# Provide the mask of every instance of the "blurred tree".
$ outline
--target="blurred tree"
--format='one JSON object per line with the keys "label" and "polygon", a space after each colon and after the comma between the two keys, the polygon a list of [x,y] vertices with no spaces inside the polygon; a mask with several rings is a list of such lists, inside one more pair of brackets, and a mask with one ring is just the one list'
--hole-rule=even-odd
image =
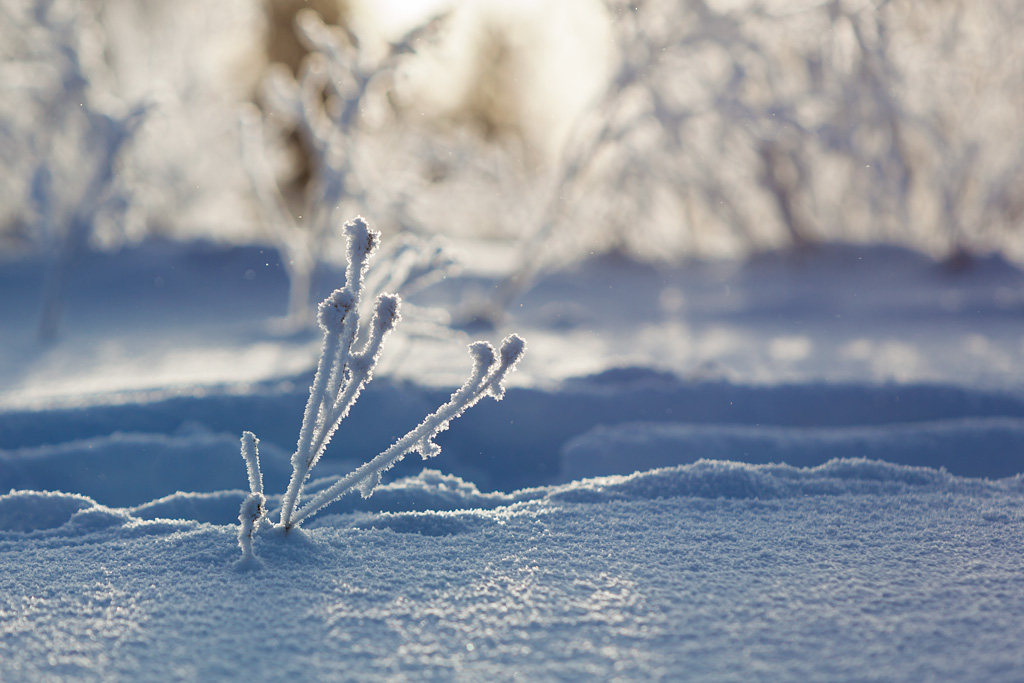
{"label": "blurred tree", "polygon": [[[366,119],[371,110],[391,107],[389,96],[393,74],[405,55],[412,53],[414,41],[429,28],[429,24],[416,28],[374,59],[361,50],[358,38],[344,28],[327,24],[315,11],[303,8],[295,17],[295,29],[308,53],[302,60],[296,76],[281,64],[273,65],[265,77],[262,97],[265,113],[250,107],[242,116],[243,152],[252,183],[288,272],[290,289],[286,329],[303,329],[313,324],[311,286],[314,269],[328,258],[332,242],[336,241],[342,217],[363,212],[401,216],[400,198],[393,196],[390,182],[375,183],[375,129]],[[298,139],[307,152],[308,180],[301,188],[301,194],[289,196],[268,154],[290,139]],[[388,263],[395,271],[390,278],[397,290],[414,285],[420,265],[406,253],[402,258],[408,264]],[[447,272],[451,260],[438,254],[435,244],[404,242],[403,252],[420,252],[437,272]]]}
{"label": "blurred tree", "polygon": [[493,308],[500,312],[542,272],[595,252],[618,250],[649,260],[677,259],[686,255],[736,255],[764,249],[806,247],[820,241],[879,241],[909,244],[935,255],[996,248],[1024,257],[1020,203],[1011,199],[1024,181],[1024,149],[1019,122],[1024,106],[1024,46],[1013,37],[1024,29],[1024,7],[1014,0],[950,1],[924,7],[910,0],[853,3],[836,0],[793,7],[781,0],[727,2],[712,0],[607,0],[606,7],[614,27],[615,65],[603,91],[576,121],[557,161],[543,212],[522,240],[521,266],[499,289]]}

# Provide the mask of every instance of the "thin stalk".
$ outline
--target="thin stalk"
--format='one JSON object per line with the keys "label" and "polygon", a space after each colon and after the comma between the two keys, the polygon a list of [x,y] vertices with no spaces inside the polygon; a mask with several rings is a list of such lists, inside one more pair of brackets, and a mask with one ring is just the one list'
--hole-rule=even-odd
{"label": "thin stalk", "polygon": [[[500,399],[503,392],[501,383],[521,357],[525,349],[525,343],[517,335],[511,335],[502,344],[500,360],[495,360],[493,347],[485,342],[476,342],[469,347],[474,359],[474,368],[470,379],[444,404],[417,426],[384,451],[308,501],[303,507],[289,517],[287,528],[297,525],[330,503],[356,488],[362,488],[364,496],[368,496],[382,473],[399,461],[410,451],[420,449],[425,456],[436,455],[439,450],[431,440],[439,433],[447,429],[450,423],[488,394]],[[369,480],[369,486],[363,486]]]}
{"label": "thin stalk", "polygon": [[330,330],[324,329],[323,348],[305,409],[296,450],[291,459],[293,469],[288,488],[282,502],[282,523],[287,523],[290,519],[300,491],[308,475],[312,462],[308,456],[320,410],[324,399],[324,391],[329,370],[327,369],[328,359],[334,356],[335,348],[339,341],[338,335],[332,334]]}

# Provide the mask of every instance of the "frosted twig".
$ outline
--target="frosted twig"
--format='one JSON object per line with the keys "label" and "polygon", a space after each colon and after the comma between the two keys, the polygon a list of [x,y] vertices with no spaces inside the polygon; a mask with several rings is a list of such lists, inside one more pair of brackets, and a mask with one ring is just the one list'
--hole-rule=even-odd
{"label": "frosted twig", "polygon": [[258,440],[252,432],[245,431],[241,440],[241,454],[246,463],[250,489],[250,494],[244,499],[240,509],[239,516],[240,526],[238,534],[239,545],[242,551],[243,563],[250,562],[255,559],[253,548],[253,535],[266,515],[265,500],[258,456]]}
{"label": "frosted twig", "polygon": [[258,445],[259,441],[251,431],[244,431],[241,441],[241,454],[246,463],[250,489],[250,493],[259,494],[263,494],[263,485],[258,456]]}
{"label": "frosted twig", "polygon": [[[335,291],[320,305],[318,319],[324,335],[322,350],[305,409],[296,449],[291,458],[292,475],[283,500],[278,528],[288,531],[330,503],[354,489],[359,489],[364,497],[369,496],[385,471],[412,451],[418,451],[424,459],[438,455],[441,449],[433,439],[451,423],[486,395],[500,400],[504,393],[504,382],[525,351],[525,342],[515,334],[504,339],[498,354],[489,342],[479,341],[468,346],[474,365],[469,378],[445,403],[387,449],[301,506],[300,501],[303,487],[334,433],[371,378],[385,340],[399,319],[399,296],[381,293],[377,298],[370,329],[364,333],[360,328],[360,302],[364,288],[367,264],[379,241],[379,233],[373,231],[360,216],[344,225],[348,241],[348,261],[345,286]],[[247,465],[250,493],[241,505],[239,539],[245,561],[253,558],[252,537],[266,515],[256,438],[250,431],[242,436],[242,455]]]}
{"label": "frosted twig", "polygon": [[503,382],[525,352],[525,343],[519,336],[511,335],[503,341],[499,359],[495,359],[493,346],[486,342],[475,342],[469,346],[474,365],[470,379],[451,396],[450,400],[430,415],[419,425],[377,456],[314,497],[291,517],[291,524],[297,524],[354,489],[358,488],[364,497],[369,497],[384,472],[412,451],[418,451],[424,459],[440,454],[440,447],[432,440],[441,432],[446,430],[450,423],[485,396],[490,395],[500,400],[504,392]]}
{"label": "frosted twig", "polygon": [[344,229],[348,239],[348,263],[345,287],[337,290],[320,305],[318,320],[324,334],[323,347],[305,411],[296,450],[292,457],[293,474],[282,504],[281,523],[287,528],[291,527],[291,516],[298,502],[304,484],[330,438],[372,375],[384,338],[397,322],[399,299],[393,295],[382,295],[378,299],[377,308],[369,338],[361,351],[352,352],[359,333],[359,314],[358,305],[367,264],[379,240],[379,233],[372,231],[360,216],[345,225]]}
{"label": "frosted twig", "polygon": [[238,535],[238,540],[243,556],[243,563],[255,561],[255,555],[253,549],[253,536],[265,515],[265,497],[261,494],[250,493],[243,501],[239,514],[240,525]]}

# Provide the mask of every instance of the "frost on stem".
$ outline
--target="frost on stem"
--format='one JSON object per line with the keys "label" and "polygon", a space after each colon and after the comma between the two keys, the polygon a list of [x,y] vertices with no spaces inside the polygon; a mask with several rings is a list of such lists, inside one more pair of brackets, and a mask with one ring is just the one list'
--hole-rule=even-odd
{"label": "frost on stem", "polygon": [[253,535],[258,530],[260,523],[266,515],[265,508],[265,497],[261,494],[251,493],[243,501],[239,514],[240,526],[238,536],[239,543],[242,553],[242,563],[249,563],[255,561],[255,555],[253,549]]}
{"label": "frost on stem", "polygon": [[292,526],[291,519],[304,484],[331,437],[371,377],[385,337],[398,321],[399,298],[394,295],[381,295],[378,300],[369,337],[361,349],[354,349],[360,331],[359,305],[366,268],[379,240],[379,233],[371,230],[363,218],[357,217],[343,226],[348,239],[346,279],[345,287],[335,291],[320,305],[318,319],[324,334],[320,359],[305,410],[296,450],[292,457],[293,474],[282,503],[281,523],[288,529]]}
{"label": "frost on stem", "polygon": [[[357,488],[364,497],[371,495],[383,473],[410,452],[416,451],[425,459],[438,455],[441,449],[433,439],[455,419],[487,395],[499,400],[504,396],[504,382],[525,352],[525,342],[515,334],[504,339],[498,353],[489,342],[478,341],[468,346],[474,365],[469,378],[445,403],[387,449],[300,506],[301,493],[312,469],[322,455],[332,436],[372,376],[385,339],[400,319],[398,295],[382,294],[377,297],[372,320],[367,331],[361,329],[359,312],[367,264],[379,241],[379,233],[372,231],[360,216],[344,225],[348,241],[348,263],[345,286],[331,294],[319,307],[318,321],[323,331],[323,345],[300,430],[296,449],[291,459],[293,470],[288,488],[283,498],[278,527],[286,532],[345,494]],[[247,464],[251,491],[240,511],[239,542],[245,559],[253,558],[252,536],[266,516],[255,435],[247,431],[242,437],[242,454]]]}
{"label": "frost on stem", "polygon": [[474,360],[474,370],[466,383],[452,395],[450,399],[416,427],[380,454],[317,495],[289,518],[289,526],[297,524],[354,489],[358,489],[364,497],[368,497],[379,482],[382,474],[412,451],[418,451],[424,459],[438,455],[441,449],[433,439],[447,429],[451,421],[460,416],[482,398],[489,395],[500,401],[504,394],[504,380],[525,352],[525,342],[516,335],[510,335],[502,344],[499,358],[495,359],[493,347],[488,342],[476,342],[469,347]]}
{"label": "frost on stem", "polygon": [[247,471],[251,493],[256,494],[262,494],[263,490],[262,475],[259,467],[258,450],[258,445],[259,441],[251,431],[243,432],[241,443],[241,453],[247,467]]}
{"label": "frost on stem", "polygon": [[266,516],[265,497],[263,491],[262,478],[259,466],[258,451],[258,440],[252,432],[245,431],[241,440],[241,454],[246,463],[250,489],[250,494],[244,499],[240,509],[239,516],[240,526],[238,536],[239,545],[242,552],[242,563],[247,564],[255,561],[255,556],[253,550],[253,536]]}

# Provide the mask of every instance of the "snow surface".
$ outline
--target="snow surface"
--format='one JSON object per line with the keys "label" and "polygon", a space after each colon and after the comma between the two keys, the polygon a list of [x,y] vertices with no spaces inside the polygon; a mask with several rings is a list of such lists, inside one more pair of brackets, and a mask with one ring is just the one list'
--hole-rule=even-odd
{"label": "snow surface", "polygon": [[[1024,625],[1024,595],[1020,573],[1022,480],[996,483],[958,478],[931,470],[845,459],[812,469],[710,462],[536,490],[486,510],[470,492],[465,510],[337,514],[301,535],[258,539],[259,570],[238,571],[234,528],[182,520],[144,521],[73,495],[22,493],[0,497],[1,655],[6,679],[243,680],[295,677],[307,680],[389,679],[546,680],[570,679],[819,680],[1014,680],[1024,671],[1019,636]],[[429,472],[408,485],[429,506],[432,491],[450,505],[453,483]]]}
{"label": "snow surface", "polygon": [[[387,446],[443,402],[469,371],[467,340],[520,332],[530,346],[503,402],[477,405],[438,439],[444,451],[424,469],[418,458],[400,463],[371,498],[345,497],[290,536],[256,535],[257,568],[238,568],[237,515],[248,486],[238,443],[243,429],[256,432],[271,511],[280,506],[319,344],[315,335],[283,334],[272,318],[285,312],[286,284],[274,251],[190,243],[147,243],[117,254],[91,254],[75,268],[59,340],[40,348],[34,338],[41,263],[0,263],[0,492],[0,554],[0,681],[77,680],[409,679],[414,680],[1024,680],[1024,581],[1021,574],[1024,473],[1024,331],[1019,324],[1024,274],[994,258],[955,272],[904,250],[831,246],[799,256],[763,256],[745,265],[696,263],[663,270],[606,257],[539,281],[497,330],[440,335],[428,308],[452,312],[496,283],[495,260],[473,256],[467,272],[413,298],[428,317],[407,316],[385,348],[380,370],[332,442],[304,495],[314,494]],[[332,290],[340,274],[324,272],[319,287]]]}

